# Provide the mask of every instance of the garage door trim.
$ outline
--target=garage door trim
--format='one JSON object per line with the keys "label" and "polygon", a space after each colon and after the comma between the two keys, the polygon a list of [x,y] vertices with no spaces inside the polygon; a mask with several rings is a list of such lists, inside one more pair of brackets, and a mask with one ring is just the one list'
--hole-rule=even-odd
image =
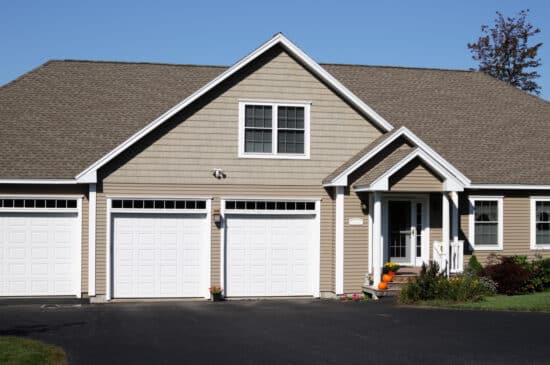
{"label": "garage door trim", "polygon": [[[206,214],[206,246],[203,252],[203,270],[201,274],[203,279],[204,293],[204,298],[209,300],[210,296],[209,290],[211,278],[210,269],[211,271],[211,214],[212,198],[198,197],[191,196],[187,197],[149,196],[108,196],[106,199],[107,208],[106,220],[106,240],[107,244],[106,251],[106,300],[111,300],[113,297],[113,270],[112,251],[114,248],[114,238],[111,233],[113,230],[113,219],[114,215],[123,213],[138,214],[165,214],[170,215],[193,214]],[[148,201],[205,201],[204,208],[183,209],[167,208],[155,208],[151,209],[143,208],[113,208],[113,201],[119,201],[117,200]]]}
{"label": "garage door trim", "polygon": [[76,298],[81,298],[82,294],[82,238],[82,196],[78,195],[17,195],[11,194],[9,195],[0,195],[0,199],[31,201],[52,200],[76,200],[76,207],[72,208],[20,207],[0,207],[0,213],[35,214],[57,214],[76,213],[77,217],[76,238],[76,246],[73,252],[73,260],[75,264],[73,267],[73,292]]}
{"label": "garage door trim", "polygon": [[[220,280],[224,289],[227,284],[226,272],[227,274],[226,261],[227,237],[226,220],[228,216],[237,215],[281,215],[294,216],[305,215],[314,216],[314,234],[315,238],[313,248],[313,297],[320,298],[320,253],[321,249],[320,230],[320,211],[321,199],[303,198],[243,198],[222,198],[220,201],[221,207],[220,211],[221,221],[220,247],[222,247],[220,254]],[[235,201],[237,200],[250,202],[255,201],[268,202],[266,201],[281,202],[314,202],[315,208],[311,210],[288,210],[242,209],[226,209],[226,201]]]}

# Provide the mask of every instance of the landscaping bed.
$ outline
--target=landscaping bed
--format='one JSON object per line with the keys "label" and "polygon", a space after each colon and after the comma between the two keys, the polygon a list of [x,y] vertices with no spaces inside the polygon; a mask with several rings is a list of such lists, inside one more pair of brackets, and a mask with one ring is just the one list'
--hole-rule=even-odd
{"label": "landscaping bed", "polygon": [[474,255],[470,260],[468,266],[463,274],[448,278],[435,262],[423,266],[420,275],[416,280],[405,285],[399,296],[399,303],[464,309],[495,310],[538,311],[550,311],[550,258],[544,259],[540,257],[530,260],[525,256],[501,256],[493,255],[488,258],[485,266],[481,266]]}
{"label": "landscaping bed", "polygon": [[25,338],[8,336],[0,336],[0,364],[7,365],[63,365],[67,364],[67,358],[65,352],[60,347]]}

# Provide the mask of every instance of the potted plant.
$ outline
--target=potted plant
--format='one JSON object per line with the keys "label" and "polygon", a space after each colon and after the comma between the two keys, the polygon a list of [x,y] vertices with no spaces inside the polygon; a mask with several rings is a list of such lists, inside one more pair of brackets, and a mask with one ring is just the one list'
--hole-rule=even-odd
{"label": "potted plant", "polygon": [[214,286],[210,288],[209,289],[211,296],[212,301],[217,302],[222,301],[223,299],[222,292],[223,294],[223,289],[219,286]]}
{"label": "potted plant", "polygon": [[396,263],[392,262],[388,262],[384,264],[384,271],[388,273],[388,274],[392,276],[396,275],[398,270],[400,269],[400,265]]}

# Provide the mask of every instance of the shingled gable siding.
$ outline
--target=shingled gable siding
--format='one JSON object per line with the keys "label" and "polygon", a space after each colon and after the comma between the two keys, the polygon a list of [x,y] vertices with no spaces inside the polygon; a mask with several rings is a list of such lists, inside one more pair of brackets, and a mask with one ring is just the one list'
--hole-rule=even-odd
{"label": "shingled gable siding", "polygon": [[51,195],[73,195],[82,197],[82,224],[81,239],[82,243],[81,254],[81,293],[88,293],[88,185],[0,185],[0,194],[11,195],[9,194],[46,196]]}
{"label": "shingled gable siding", "polygon": [[392,176],[389,178],[390,191],[406,191],[425,192],[442,191],[443,184],[441,180],[430,171],[418,160],[413,160]]}
{"label": "shingled gable siding", "polygon": [[[322,179],[381,134],[377,129],[287,54],[279,50],[267,55],[242,76],[227,85],[221,86],[219,92],[210,96],[205,104],[188,115],[180,116],[182,120],[174,120],[172,126],[157,137],[143,143],[142,147],[120,159],[117,166],[113,163],[106,175],[102,192],[98,193],[97,262],[97,293],[105,293],[105,232],[106,214],[105,199],[107,195],[161,195],[208,196],[214,198],[213,209],[219,208],[220,198],[249,196],[254,197],[309,197],[322,199],[321,216],[321,291],[334,291],[334,202],[328,191],[321,187]],[[311,160],[252,159],[238,159],[238,102],[243,99],[266,100],[311,101]],[[213,225],[212,234],[212,284],[219,284],[220,261],[220,230]],[[227,176],[224,180],[216,180],[210,171],[215,168],[222,168]]]}
{"label": "shingled gable siding", "polygon": [[[486,262],[489,255],[493,253],[499,255],[526,255],[533,258],[537,253],[545,257],[550,257],[550,250],[530,250],[530,197],[538,195],[541,196],[550,196],[550,191],[494,191],[485,190],[481,191],[468,191],[460,195],[459,209],[460,213],[460,237],[465,240],[467,253],[465,257],[466,264],[472,255],[470,254],[475,254],[478,259],[482,264]],[[481,196],[485,195],[490,196],[503,196],[503,250],[499,251],[471,251],[468,244],[469,230],[469,205],[468,196],[470,195]]]}

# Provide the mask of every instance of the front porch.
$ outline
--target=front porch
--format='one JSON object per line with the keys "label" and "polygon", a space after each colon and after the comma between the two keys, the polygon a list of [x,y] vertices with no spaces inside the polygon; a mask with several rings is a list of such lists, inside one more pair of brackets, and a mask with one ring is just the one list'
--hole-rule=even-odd
{"label": "front porch", "polygon": [[[459,193],[471,182],[449,163],[425,144],[413,133],[405,128],[401,128],[383,136],[325,179],[325,186],[334,186],[336,204],[335,253],[336,294],[341,294],[362,286],[366,276],[368,286],[376,288],[381,280],[384,263],[392,261],[409,268],[417,268],[434,260],[448,274],[462,272],[463,258],[463,242],[459,240]],[[362,225],[366,217],[368,227]],[[361,206],[360,211],[356,205],[359,201]]]}
{"label": "front porch", "polygon": [[459,200],[457,191],[422,193],[381,192],[376,191],[369,194],[369,268],[366,278],[365,286],[377,289],[382,277],[384,263],[389,262],[395,262],[403,267],[400,273],[417,274],[422,265],[434,261],[438,263],[441,269],[448,275],[463,272],[463,241],[459,240],[459,218],[458,209]]}

